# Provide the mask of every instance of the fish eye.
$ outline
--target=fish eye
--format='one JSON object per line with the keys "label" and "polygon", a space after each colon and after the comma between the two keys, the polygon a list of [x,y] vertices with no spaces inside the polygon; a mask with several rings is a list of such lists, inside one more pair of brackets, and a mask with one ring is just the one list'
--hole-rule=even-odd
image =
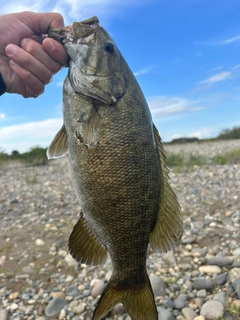
{"label": "fish eye", "polygon": [[110,53],[113,53],[114,51],[114,47],[113,43],[109,42],[106,42],[104,45],[105,52],[106,51]]}

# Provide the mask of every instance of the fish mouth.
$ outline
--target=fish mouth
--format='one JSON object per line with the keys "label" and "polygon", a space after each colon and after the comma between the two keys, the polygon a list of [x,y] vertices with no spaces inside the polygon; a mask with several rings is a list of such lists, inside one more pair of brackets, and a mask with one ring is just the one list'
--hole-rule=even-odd
{"label": "fish mouth", "polygon": [[73,24],[66,27],[49,29],[48,32],[48,36],[64,45],[64,44],[69,42],[78,44],[79,43],[87,44],[93,41],[94,41],[96,32],[98,30],[99,26],[99,21],[97,17],[93,15],[93,17],[83,21],[79,22],[73,22]]}

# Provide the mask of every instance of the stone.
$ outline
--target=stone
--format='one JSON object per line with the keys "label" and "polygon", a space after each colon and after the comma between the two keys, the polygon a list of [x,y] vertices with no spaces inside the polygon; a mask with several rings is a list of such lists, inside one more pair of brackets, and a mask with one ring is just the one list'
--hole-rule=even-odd
{"label": "stone", "polygon": [[210,300],[203,304],[203,305],[200,311],[200,315],[201,315],[207,320],[216,320],[222,317],[224,312],[224,306],[218,301],[217,301]]}
{"label": "stone", "polygon": [[59,318],[57,319],[62,320],[66,317],[66,313],[65,309],[62,309],[59,315]]}
{"label": "stone", "polygon": [[227,266],[231,265],[232,261],[232,260],[227,257],[211,257],[213,258],[209,258],[207,261],[209,265],[215,265],[220,267]]}
{"label": "stone", "polygon": [[182,313],[185,319],[188,320],[192,320],[197,317],[197,313],[193,310],[190,308],[183,308],[182,311]]}
{"label": "stone", "polygon": [[76,267],[78,266],[78,262],[72,258],[71,254],[67,254],[64,259],[67,264],[71,267]]}
{"label": "stone", "polygon": [[239,300],[240,298],[240,279],[236,279],[235,281],[234,279],[233,286],[237,294]]}
{"label": "stone", "polygon": [[215,279],[215,283],[218,285],[224,285],[226,283],[227,279],[227,275],[226,273],[223,273],[216,275]]}
{"label": "stone", "polygon": [[197,289],[198,290],[204,289],[207,290],[211,290],[214,286],[213,282],[210,280],[203,277],[199,277],[201,278],[196,278],[193,282],[193,288]]}
{"label": "stone", "polygon": [[203,266],[199,267],[199,272],[202,274],[206,273],[217,274],[221,273],[221,271],[220,267],[213,265],[205,265],[207,266]]}
{"label": "stone", "polygon": [[66,291],[66,295],[69,296],[76,297],[80,295],[80,292],[77,286],[73,285],[72,285],[68,287],[67,287]]}
{"label": "stone", "polygon": [[176,265],[176,259],[175,259],[173,251],[172,250],[162,255],[162,258],[165,263],[169,265]]}
{"label": "stone", "polygon": [[205,289],[202,289],[198,291],[196,295],[198,298],[205,298],[207,295],[207,293]]}
{"label": "stone", "polygon": [[166,294],[166,285],[164,281],[159,277],[154,274],[150,274],[149,278],[150,280],[153,291],[155,297],[162,296],[164,297]]}
{"label": "stone", "polygon": [[233,302],[232,300],[231,307],[232,309],[240,312],[240,300],[234,300]]}
{"label": "stone", "polygon": [[195,320],[204,320],[206,319],[202,316],[197,316],[197,317],[193,319]]}
{"label": "stone", "polygon": [[234,250],[233,250],[232,254],[235,256],[240,256],[240,247],[238,248],[237,248]]}
{"label": "stone", "polygon": [[41,239],[37,239],[36,238],[35,243],[37,246],[41,246],[45,245],[45,242]]}
{"label": "stone", "polygon": [[0,320],[7,320],[8,318],[8,310],[6,309],[0,309]]}
{"label": "stone", "polygon": [[101,280],[98,279],[94,280],[93,280],[91,284],[92,286],[91,292],[91,296],[95,298],[100,295],[101,295],[105,287],[105,283]]}
{"label": "stone", "polygon": [[227,301],[227,296],[226,292],[219,292],[214,295],[212,300],[215,301],[219,301],[224,307]]}
{"label": "stone", "polygon": [[82,303],[84,302],[81,303],[77,306],[72,309],[74,313],[79,314],[80,314],[84,311],[86,307],[86,303]]}
{"label": "stone", "polygon": [[180,294],[173,302],[176,309],[180,309],[185,308],[183,307],[187,304],[186,303],[187,298],[185,294]]}
{"label": "stone", "polygon": [[18,309],[18,305],[16,303],[11,303],[13,304],[10,304],[9,308],[12,312],[13,311]]}
{"label": "stone", "polygon": [[161,307],[157,307],[158,315],[158,320],[175,320],[175,318],[172,313],[168,310],[165,309]]}
{"label": "stone", "polygon": [[50,293],[50,297],[54,298],[57,297],[64,299],[65,298],[65,294],[64,293],[60,291],[61,292],[54,292],[54,291]]}
{"label": "stone", "polygon": [[173,299],[168,298],[166,299],[164,299],[163,302],[164,307],[168,309],[173,309],[174,308],[174,304],[172,300]]}
{"label": "stone", "polygon": [[125,313],[125,308],[124,308],[122,303],[118,303],[115,307],[114,305],[113,312],[114,316],[116,313],[116,315],[120,315],[124,313]]}
{"label": "stone", "polygon": [[67,305],[67,301],[61,298],[57,297],[56,297],[52,299],[46,308],[45,311],[46,316],[49,317],[55,316],[59,314],[63,308]]}
{"label": "stone", "polygon": [[238,279],[240,279],[240,268],[234,268],[230,270],[229,273],[229,279],[232,283],[233,282]]}
{"label": "stone", "polygon": [[9,300],[14,300],[18,298],[19,296],[19,292],[14,292],[9,295]]}

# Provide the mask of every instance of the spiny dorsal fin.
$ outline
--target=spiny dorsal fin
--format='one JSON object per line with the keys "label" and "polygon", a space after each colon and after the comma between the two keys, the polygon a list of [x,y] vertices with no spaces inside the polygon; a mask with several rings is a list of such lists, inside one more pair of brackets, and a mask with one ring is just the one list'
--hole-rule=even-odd
{"label": "spiny dorsal fin", "polygon": [[153,249],[162,252],[166,252],[179,245],[182,234],[182,219],[180,207],[176,196],[174,192],[169,184],[169,171],[167,166],[166,155],[162,142],[157,129],[153,123],[153,130],[158,151],[162,174],[162,181],[163,183],[161,189],[160,202],[158,214],[156,223],[152,232],[150,236],[150,244]]}
{"label": "spiny dorsal fin", "polygon": [[99,265],[104,263],[107,259],[107,252],[98,241],[88,226],[83,216],[82,215],[74,227],[69,239],[68,247],[70,252],[73,257],[77,262],[82,263],[93,265]]}
{"label": "spiny dorsal fin", "polygon": [[66,156],[68,152],[67,134],[66,133],[65,126],[63,125],[54,138],[47,150],[47,155],[48,159],[54,159]]}

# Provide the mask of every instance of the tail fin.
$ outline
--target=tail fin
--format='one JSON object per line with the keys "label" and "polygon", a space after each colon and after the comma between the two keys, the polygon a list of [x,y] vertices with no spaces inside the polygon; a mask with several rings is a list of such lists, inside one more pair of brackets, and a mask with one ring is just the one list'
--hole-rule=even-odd
{"label": "tail fin", "polygon": [[111,310],[115,305],[122,302],[126,310],[126,311],[132,320],[144,320],[149,319],[154,320],[158,320],[158,315],[154,299],[153,293],[149,279],[147,281],[143,286],[135,288],[124,289],[120,289],[115,285],[111,279],[110,280],[105,289],[94,312],[92,320],[99,320]]}

